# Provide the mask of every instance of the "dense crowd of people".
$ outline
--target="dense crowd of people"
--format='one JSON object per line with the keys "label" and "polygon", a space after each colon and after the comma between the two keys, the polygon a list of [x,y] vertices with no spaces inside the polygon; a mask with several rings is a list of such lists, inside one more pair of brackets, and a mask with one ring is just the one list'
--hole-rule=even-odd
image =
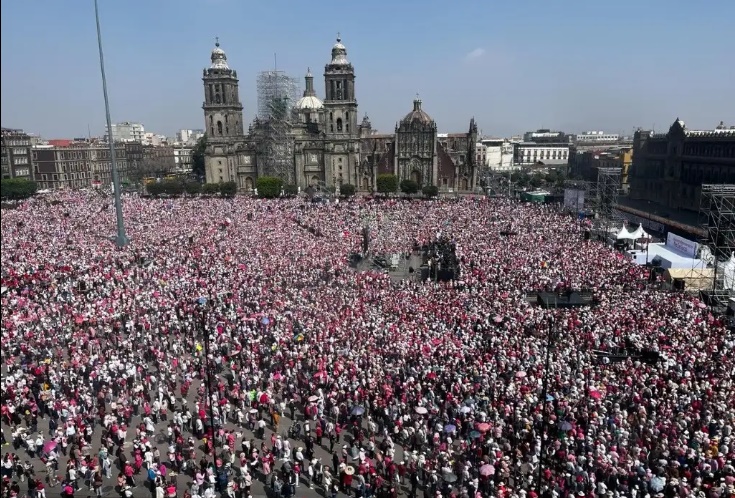
{"label": "dense crowd of people", "polygon": [[[115,231],[111,200],[93,193],[75,192],[36,197],[2,213],[2,496],[45,496],[50,487],[68,498],[86,487],[99,497],[110,487],[122,496],[248,497],[259,480],[273,496],[293,497],[309,487],[322,495],[464,497],[536,497],[729,498],[734,496],[735,338],[709,309],[693,297],[649,288],[646,271],[609,248],[584,238],[585,224],[550,207],[483,198],[423,201],[362,199],[334,204],[312,204],[301,200],[124,198],[128,246],[119,250],[109,238]],[[361,251],[364,224],[369,224],[373,254],[405,253],[439,239],[450,242],[461,267],[459,281],[393,281],[386,272],[350,270],[347,255]],[[570,309],[545,309],[534,303],[534,292],[588,289],[596,305]],[[622,354],[630,344],[655,352],[659,362]]]}

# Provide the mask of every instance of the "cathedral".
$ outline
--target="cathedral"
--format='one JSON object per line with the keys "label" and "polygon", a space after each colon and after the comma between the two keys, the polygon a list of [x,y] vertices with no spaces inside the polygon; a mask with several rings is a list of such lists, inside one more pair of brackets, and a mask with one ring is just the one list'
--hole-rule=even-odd
{"label": "cathedral", "polygon": [[243,125],[243,107],[240,101],[237,72],[228,66],[226,55],[218,42],[211,54],[211,66],[202,72],[205,98],[203,106],[208,143],[205,156],[206,182],[211,183],[235,181],[242,192],[253,192],[258,176],[278,176],[287,184],[294,184],[304,189],[310,186],[337,190],[340,185],[353,184],[359,192],[373,192],[379,174],[395,174],[400,181],[407,179],[417,182],[419,186],[435,185],[442,191],[473,191],[477,184],[478,166],[475,159],[477,128],[474,119],[470,120],[466,133],[438,134],[436,122],[422,109],[422,102],[417,97],[411,110],[397,123],[394,134],[381,134],[373,129],[367,115],[359,121],[354,68],[348,59],[346,47],[338,36],[324,71],[325,99],[320,99],[314,87],[314,78],[309,70],[306,75],[303,97],[294,103],[288,103],[285,119],[279,119],[277,123],[265,123],[255,119],[246,130]]}

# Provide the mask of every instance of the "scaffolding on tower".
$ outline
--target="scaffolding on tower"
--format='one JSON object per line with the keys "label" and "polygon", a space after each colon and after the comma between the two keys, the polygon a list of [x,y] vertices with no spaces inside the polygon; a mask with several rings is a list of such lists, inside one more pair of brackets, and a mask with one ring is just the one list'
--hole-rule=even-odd
{"label": "scaffolding on tower", "polygon": [[278,177],[286,184],[295,184],[294,167],[294,140],[291,130],[291,119],[293,106],[300,96],[298,79],[288,76],[285,72],[274,70],[260,72],[257,79],[258,112],[257,117],[257,131],[260,136],[258,151],[258,160],[265,175]]}
{"label": "scaffolding on tower", "polygon": [[702,246],[706,246],[711,253],[711,263],[714,270],[711,285],[707,285],[708,301],[716,307],[725,307],[729,298],[734,296],[733,288],[735,283],[732,274],[731,259],[735,250],[735,184],[703,184],[701,188],[700,205],[700,219],[705,235],[701,242]]}
{"label": "scaffolding on tower", "polygon": [[617,208],[619,194],[622,184],[621,180],[622,168],[608,167],[606,168],[598,168],[597,191],[597,213],[599,222],[607,229],[609,227],[617,227],[621,219],[620,213]]}

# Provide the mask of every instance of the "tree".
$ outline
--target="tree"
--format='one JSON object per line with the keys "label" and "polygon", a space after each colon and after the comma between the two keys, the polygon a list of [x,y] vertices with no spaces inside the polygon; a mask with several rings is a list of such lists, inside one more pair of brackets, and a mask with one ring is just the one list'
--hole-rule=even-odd
{"label": "tree", "polygon": [[266,198],[276,198],[280,196],[282,191],[283,183],[281,179],[276,177],[263,176],[257,179],[256,186],[259,197]]}
{"label": "tree", "polygon": [[205,163],[205,153],[207,145],[207,137],[206,134],[200,137],[192,151],[191,155],[192,169],[192,173],[198,178],[203,178],[206,176]]}
{"label": "tree", "polygon": [[220,193],[220,188],[219,184],[213,183],[207,183],[202,186],[202,191],[203,195],[212,196],[216,195]]}
{"label": "tree", "polygon": [[340,186],[340,195],[346,198],[354,196],[356,191],[356,187],[354,185],[350,184],[344,184]]}
{"label": "tree", "polygon": [[294,197],[298,195],[299,189],[298,191],[298,186],[293,184],[288,184],[283,187],[284,196],[289,197]]}
{"label": "tree", "polygon": [[396,175],[390,174],[381,174],[377,176],[376,183],[378,193],[387,194],[396,192],[398,189],[398,179]]}
{"label": "tree", "polygon": [[237,189],[237,185],[233,180],[228,182],[224,182],[219,184],[219,190],[220,194],[224,197],[234,197],[237,193],[238,187]]}
{"label": "tree", "polygon": [[184,185],[181,181],[176,179],[166,180],[160,183],[163,187],[165,195],[166,194],[173,197],[180,196],[184,191]]}
{"label": "tree", "polygon": [[410,179],[406,179],[400,182],[400,190],[407,195],[411,195],[416,193],[419,191],[419,187],[418,183]]}
{"label": "tree", "polygon": [[38,190],[36,182],[23,178],[6,178],[1,180],[0,181],[0,196],[4,199],[19,200],[28,198],[36,194],[37,190]]}
{"label": "tree", "polygon": [[148,194],[154,197],[158,197],[164,193],[164,188],[163,184],[155,181],[146,184],[146,190]]}
{"label": "tree", "polygon": [[433,185],[427,185],[422,188],[422,192],[425,197],[429,198],[433,198],[437,196],[438,196],[439,190],[437,186]]}
{"label": "tree", "polygon": [[189,195],[196,195],[202,192],[202,184],[198,182],[193,181],[189,181],[184,184],[184,188],[185,192]]}

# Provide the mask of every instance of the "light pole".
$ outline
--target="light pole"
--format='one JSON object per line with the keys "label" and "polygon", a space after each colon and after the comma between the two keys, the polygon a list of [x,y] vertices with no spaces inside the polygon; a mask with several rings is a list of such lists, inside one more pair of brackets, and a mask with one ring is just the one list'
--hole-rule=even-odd
{"label": "light pole", "polygon": [[114,140],[112,135],[110,111],[106,80],[99,16],[98,0],[94,0],[95,14],[100,65],[102,83],[105,106],[108,141],[110,149],[111,171],[113,184],[117,226],[117,234],[115,240],[117,246],[121,248],[127,245],[129,241],[125,232],[122,207],[121,191],[119,175],[117,167],[115,147]]}
{"label": "light pole", "polygon": [[213,383],[212,374],[210,366],[210,341],[209,318],[209,311],[210,301],[205,297],[201,297],[196,301],[200,308],[199,325],[203,336],[204,348],[204,360],[203,364],[205,372],[204,379],[207,385],[206,393],[210,426],[212,433],[212,458],[215,475],[217,471],[217,458],[216,429],[214,423],[214,414],[212,390],[213,390]]}
{"label": "light pole", "polygon": [[540,450],[537,480],[537,492],[539,497],[542,496],[543,468],[544,470],[546,447],[546,441],[544,437],[547,423],[547,409],[546,407],[548,391],[548,376],[552,351],[554,347],[555,331],[555,322],[553,316],[548,321],[549,328],[547,334],[546,353],[545,364],[542,383],[541,404],[542,408],[542,414],[540,434]]}

